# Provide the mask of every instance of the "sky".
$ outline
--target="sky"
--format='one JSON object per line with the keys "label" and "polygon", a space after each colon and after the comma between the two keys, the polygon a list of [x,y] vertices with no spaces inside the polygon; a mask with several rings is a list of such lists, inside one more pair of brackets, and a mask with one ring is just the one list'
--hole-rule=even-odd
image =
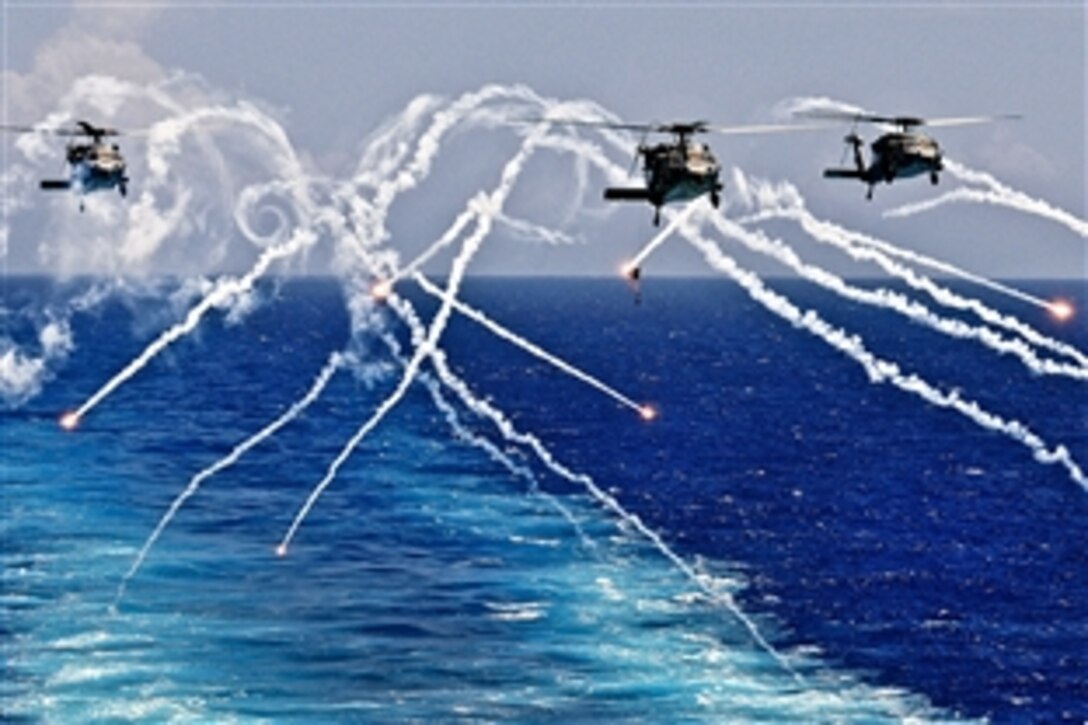
{"label": "sky", "polygon": [[[3,2],[3,123],[45,123],[66,107],[80,78],[97,75],[125,83],[168,89],[177,116],[198,105],[248,104],[277,121],[303,168],[335,178],[352,174],[368,139],[423,93],[450,100],[490,83],[525,84],[540,95],[561,100],[590,99],[627,122],[704,119],[721,124],[769,123],[788,98],[827,97],[882,113],[931,117],[1020,113],[1021,120],[932,131],[949,157],[1083,220],[1086,213],[1086,14],[1084,2],[1046,3],[628,3],[109,2]],[[244,269],[255,250],[233,237],[232,191],[213,191],[203,175],[235,181],[224,190],[260,183],[270,161],[263,142],[235,131],[217,136],[198,151],[177,157],[169,173],[196,179],[189,187],[171,186],[141,159],[143,141],[137,136],[120,139],[134,173],[128,201],[100,192],[81,215],[74,199],[37,192],[36,178],[63,172],[62,145],[4,138],[4,264],[7,274],[161,273],[206,274]],[[938,188],[919,178],[878,187],[869,203],[860,184],[821,179],[821,169],[839,164],[845,127],[780,136],[709,137],[728,187],[734,166],[750,177],[793,184],[816,215],[995,278],[1088,277],[1084,237],[1053,221],[992,205],[952,204],[907,218],[886,218],[884,211],[935,196],[958,185],[947,174]],[[599,196],[606,179],[592,174],[581,194],[570,161],[551,160],[527,168],[523,189],[510,200],[521,216],[559,229],[573,244],[550,245],[539,240],[496,239],[473,265],[478,274],[612,274],[618,261],[655,235],[648,205],[604,205]],[[397,221],[395,243],[440,235],[471,191],[456,184],[497,172],[512,152],[512,130],[493,127],[461,138],[435,168],[436,181]],[[86,92],[78,111],[123,129],[140,129],[165,118],[162,106],[98,103]],[[677,242],[662,248],[652,266],[660,274],[708,273],[696,255]],[[291,270],[323,274],[334,262],[333,253],[320,248]],[[813,257],[852,275],[873,273],[812,250]],[[877,129],[859,129],[872,140]]]}

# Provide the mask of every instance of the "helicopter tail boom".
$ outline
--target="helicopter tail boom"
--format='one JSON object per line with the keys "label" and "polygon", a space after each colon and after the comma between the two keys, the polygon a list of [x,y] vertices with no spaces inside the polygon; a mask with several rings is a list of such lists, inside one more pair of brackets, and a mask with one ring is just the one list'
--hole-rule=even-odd
{"label": "helicopter tail boom", "polygon": [[854,169],[825,169],[822,175],[826,178],[839,178],[862,179],[864,178],[861,171]]}
{"label": "helicopter tail boom", "polygon": [[650,199],[649,189],[638,188],[610,187],[605,189],[604,194],[604,198],[608,200],[639,201],[646,201]]}
{"label": "helicopter tail boom", "polygon": [[39,183],[42,190],[69,190],[71,187],[71,182],[68,180],[43,180]]}

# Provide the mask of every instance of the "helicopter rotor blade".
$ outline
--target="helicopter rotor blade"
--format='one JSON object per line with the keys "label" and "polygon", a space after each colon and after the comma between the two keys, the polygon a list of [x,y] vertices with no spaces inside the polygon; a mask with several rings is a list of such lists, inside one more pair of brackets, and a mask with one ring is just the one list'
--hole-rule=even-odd
{"label": "helicopter rotor blade", "polygon": [[652,132],[686,135],[711,132],[726,135],[785,133],[832,128],[829,124],[771,124],[720,126],[701,120],[690,122],[652,123],[621,123],[601,121],[588,121],[540,119],[527,119],[526,123],[536,122],[570,126],[636,131],[640,131],[644,134]]}
{"label": "helicopter rotor blade", "polygon": [[103,127],[97,127],[85,121],[76,121],[74,127],[47,128],[43,127],[11,125],[0,125],[0,130],[16,133],[36,133],[67,137],[84,137],[99,138],[103,137],[138,134],[142,132],[123,132],[115,128]]}
{"label": "helicopter rotor blade", "polygon": [[926,124],[925,120],[921,118],[904,116],[892,117],[875,114],[855,112],[837,109],[814,109],[795,112],[792,116],[799,118],[817,120],[849,122],[854,125],[863,122],[892,125],[904,128]]}
{"label": "helicopter rotor blade", "polygon": [[527,118],[518,123],[532,124],[543,123],[555,125],[595,128],[604,128],[620,130],[645,131],[661,130],[659,124],[648,124],[620,123],[604,121],[586,121],[542,118]]}
{"label": "helicopter rotor blade", "polygon": [[944,127],[987,123],[1005,120],[1018,120],[1023,117],[1019,114],[1001,114],[997,115],[966,117],[961,117],[941,118],[924,121],[924,124],[931,127]]}
{"label": "helicopter rotor blade", "polygon": [[905,129],[918,126],[941,127],[985,123],[1003,120],[1010,120],[1022,118],[1019,114],[1009,114],[929,119],[910,116],[885,116],[873,114],[857,113],[833,109],[815,109],[807,111],[801,111],[794,114],[794,117],[819,120],[836,120],[854,123],[865,122],[893,125]]}
{"label": "helicopter rotor blade", "polygon": [[823,123],[815,124],[795,124],[768,124],[725,126],[704,126],[702,130],[724,135],[748,135],[798,132],[816,130],[824,130],[835,127],[830,124]]}
{"label": "helicopter rotor blade", "polygon": [[52,130],[48,129],[38,128],[30,126],[6,125],[0,125],[0,130],[15,133],[52,133]]}

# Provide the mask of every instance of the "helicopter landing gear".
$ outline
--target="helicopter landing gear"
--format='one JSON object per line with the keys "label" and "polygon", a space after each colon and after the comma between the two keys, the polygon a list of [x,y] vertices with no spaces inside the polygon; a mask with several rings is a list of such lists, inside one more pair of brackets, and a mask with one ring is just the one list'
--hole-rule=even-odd
{"label": "helicopter landing gear", "polygon": [[655,211],[653,220],[653,224],[656,228],[660,226],[660,207],[655,207]]}
{"label": "helicopter landing gear", "polygon": [[932,185],[937,185],[939,181],[938,172],[934,170],[930,172],[929,177]]}
{"label": "helicopter landing gear", "polygon": [[118,189],[120,194],[123,198],[127,196],[127,184],[126,186],[127,179],[121,181],[118,185]]}
{"label": "helicopter landing gear", "polygon": [[719,192],[715,190],[710,193],[710,198],[711,204],[714,209],[718,209],[721,201]]}
{"label": "helicopter landing gear", "polygon": [[874,188],[872,184],[870,184],[867,189],[866,199],[870,201],[872,200],[873,192],[873,188]]}

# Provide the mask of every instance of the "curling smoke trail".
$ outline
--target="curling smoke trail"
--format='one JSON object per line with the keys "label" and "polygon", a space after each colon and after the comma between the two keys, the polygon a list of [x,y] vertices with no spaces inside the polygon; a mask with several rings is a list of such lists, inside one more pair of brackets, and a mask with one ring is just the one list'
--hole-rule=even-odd
{"label": "curling smoke trail", "polygon": [[335,478],[338,470],[366,436],[401,399],[412,382],[423,360],[437,348],[437,343],[450,317],[452,304],[469,263],[491,230],[494,218],[501,213],[504,204],[527,161],[535,150],[537,140],[543,133],[543,127],[538,127],[528,135],[518,152],[504,167],[499,184],[490,194],[480,194],[469,204],[477,218],[477,225],[471,236],[464,241],[461,251],[453,262],[442,303],[432,322],[426,339],[418,345],[397,387],[347,443],[330,466],[324,478],[317,484],[291,524],[277,549],[277,554],[284,555],[298,529],[320,496]]}
{"label": "curling smoke trail", "polygon": [[196,474],[172,503],[142,547],[120,583],[115,598],[114,606],[118,604],[123,597],[128,583],[138,572],[153,547],[186,501],[196,494],[203,482],[231,466],[250,450],[273,435],[307,409],[321,394],[335,373],[350,361],[350,356],[335,351],[323,367],[304,396],[292,404],[282,415],[235,447],[229,454]]}
{"label": "curling smoke trail", "polygon": [[[265,248],[249,272],[240,277],[220,279],[209,294],[188,312],[185,318],[150,343],[145,350],[105,384],[75,411],[67,414],[61,419],[65,428],[75,427],[84,415],[144,367],[161,351],[194,329],[209,310],[222,306],[251,291],[256,281],[265,274],[272,264],[304,252],[316,243],[318,237],[311,227],[313,219],[330,219],[330,211],[318,209],[308,194],[308,181],[283,128],[247,103],[236,108],[220,107],[201,108],[182,116],[157,123],[149,133],[148,163],[153,175],[162,177],[168,168],[167,159],[177,152],[177,145],[182,135],[201,123],[218,120],[240,123],[255,127],[261,132],[259,138],[271,142],[277,173],[285,179],[272,183],[290,191],[297,211],[304,212],[303,223],[287,241]],[[242,204],[235,209],[240,228],[251,240],[256,237],[240,215]]]}
{"label": "curling smoke trail", "polygon": [[[491,420],[501,432],[506,440],[529,446],[549,470],[568,481],[582,486],[599,503],[644,537],[711,600],[724,607],[744,626],[752,640],[798,681],[802,681],[801,676],[785,658],[772,647],[759,630],[754,621],[743,612],[730,594],[721,592],[711,586],[690,565],[671,549],[657,533],[650,529],[636,516],[627,511],[617,500],[598,487],[590,477],[572,472],[557,461],[538,439],[531,435],[520,433],[501,412],[487,402],[476,398],[461,379],[455,376],[447,365],[444,351],[435,344],[427,351],[421,324],[410,322],[411,317],[402,315],[413,329],[413,336],[417,349],[402,380],[403,388],[411,377],[407,374],[423,350],[429,355],[442,382],[457,394],[466,406],[478,414]],[[537,146],[555,148],[578,153],[582,150],[579,144],[556,143],[555,137],[547,136],[537,140]],[[294,532],[308,509],[304,508],[278,548],[280,555],[284,554]],[[318,487],[327,486],[340,463],[334,462],[329,475]],[[387,287],[390,303],[396,306],[400,305],[400,299]],[[365,260],[371,256],[365,250],[365,245],[358,245],[356,249]],[[625,177],[622,172],[614,172],[608,163],[605,172]],[[453,300],[452,293],[444,296],[444,304]],[[405,275],[399,270],[394,276],[399,279]],[[402,310],[410,311],[410,306],[405,302]],[[361,435],[366,435],[365,424]],[[368,261],[372,269],[375,263]],[[345,452],[352,448],[350,443]]]}
{"label": "curling smoke trail", "polygon": [[960,187],[932,199],[905,205],[884,212],[884,217],[907,217],[953,202],[966,202],[985,203],[1012,208],[1016,210],[1046,218],[1061,224],[1083,237],[1088,237],[1088,222],[1062,209],[1057,208],[1044,201],[1008,187],[989,174],[969,169],[953,160],[944,159],[945,170],[961,181],[986,185],[990,190],[979,190]]}
{"label": "curling smoke trail", "polygon": [[695,248],[701,252],[712,267],[724,273],[743,287],[750,297],[778,316],[818,337],[862,366],[873,383],[887,382],[934,405],[955,410],[985,429],[1000,433],[1028,447],[1038,462],[1046,464],[1059,463],[1066,469],[1071,479],[1088,492],[1088,483],[1082,470],[1062,444],[1051,450],[1045,441],[1019,421],[1007,420],[985,410],[977,402],[963,399],[957,391],[942,392],[915,374],[904,374],[897,364],[881,359],[867,350],[860,337],[850,335],[828,323],[813,310],[802,311],[786,298],[771,290],[753,273],[740,267],[714,244],[700,235],[698,231],[685,225],[681,232]]}
{"label": "curling smoke trail", "polygon": [[443,137],[481,105],[497,99],[512,99],[535,103],[541,102],[539,97],[526,87],[516,86],[489,85],[477,91],[464,94],[451,104],[435,114],[430,126],[418,140],[415,153],[407,166],[399,170],[393,167],[388,168],[389,176],[376,180],[368,173],[361,173],[355,178],[355,183],[375,187],[372,204],[364,204],[359,201],[354,188],[346,191],[346,201],[354,210],[357,225],[362,229],[361,237],[376,245],[388,238],[388,233],[384,226],[388,211],[397,198],[417,186],[427,176],[440,149]]}
{"label": "curling smoke trail", "polygon": [[974,340],[997,353],[1014,355],[1033,373],[1064,376],[1088,381],[1088,368],[1060,363],[1038,357],[1034,349],[1019,339],[1008,339],[989,327],[969,325],[961,320],[942,317],[933,313],[925,306],[899,293],[886,289],[867,290],[850,284],[840,277],[818,267],[803,262],[794,251],[779,239],[770,239],[761,232],[752,232],[726,219],[720,213],[712,212],[709,217],[714,226],[723,234],[740,242],[751,250],[771,256],[802,277],[836,293],[847,299],[872,306],[890,309],[932,329],[955,338]]}
{"label": "curling smoke trail", "polygon": [[186,314],[185,319],[167,330],[146,347],[144,351],[107,382],[74,412],[66,416],[74,426],[91,410],[120,386],[141,370],[160,352],[174,342],[194,329],[209,310],[228,304],[230,300],[250,291],[255,283],[274,262],[291,256],[309,247],[316,241],[316,237],[311,231],[303,229],[296,232],[289,241],[279,246],[270,248],[263,252],[251,270],[241,277],[222,279],[216,282],[214,289]]}
{"label": "curling smoke trail", "polygon": [[[589,374],[579,369],[502,326],[480,311],[467,305],[461,301],[454,299],[451,304],[454,310],[483,326],[497,336],[508,341],[532,355],[548,363],[578,380],[587,384],[643,416],[646,408]],[[421,274],[416,273],[413,278],[426,293],[441,299],[442,291]]]}
{"label": "curling smoke trail", "polygon": [[[489,85],[477,91],[464,94],[446,108],[435,114],[430,125],[418,140],[415,153],[404,168],[397,168],[393,160],[405,157],[404,142],[391,130],[385,140],[397,149],[389,153],[383,168],[385,175],[378,174],[374,168],[361,168],[352,183],[338,192],[337,197],[349,207],[356,232],[354,238],[356,246],[373,247],[386,240],[389,234],[385,224],[390,208],[397,198],[419,185],[429,174],[444,137],[459,124],[469,123],[475,113],[485,104],[496,100],[525,102],[535,106],[549,105],[547,101],[524,86]],[[472,218],[471,211],[461,213],[455,224],[439,239],[407,265],[400,266],[395,252],[388,253],[385,265],[390,268],[378,275],[381,279],[375,292],[380,298],[388,295],[396,282],[413,273],[440,251],[453,242]],[[410,128],[414,126],[427,105],[417,98],[410,106],[408,117],[402,125]],[[372,202],[365,202],[356,191],[359,186],[374,188]],[[522,231],[533,231],[530,226],[520,225],[500,213],[494,221],[510,223]],[[379,153],[373,146],[367,156]]]}

